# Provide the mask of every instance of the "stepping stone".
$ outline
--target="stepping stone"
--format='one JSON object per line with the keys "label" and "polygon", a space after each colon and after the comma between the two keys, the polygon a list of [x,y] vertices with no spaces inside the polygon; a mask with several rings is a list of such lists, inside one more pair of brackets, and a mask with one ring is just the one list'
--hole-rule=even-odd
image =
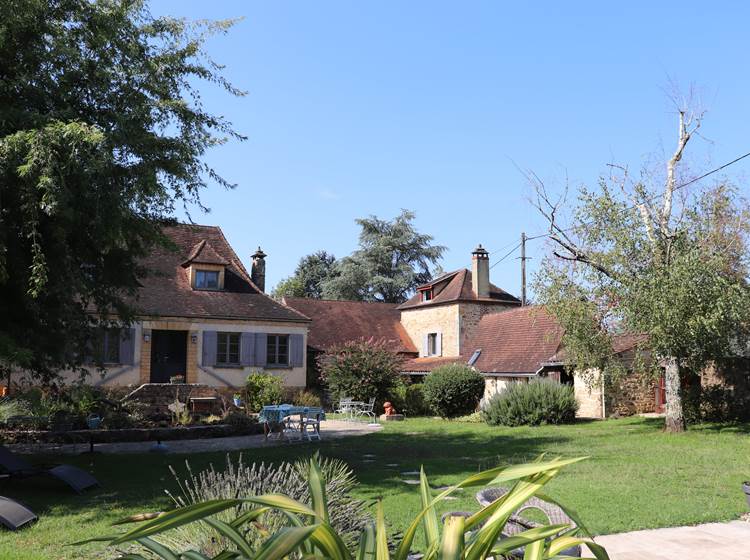
{"label": "stepping stone", "polygon": [[420,471],[404,471],[400,473],[403,476],[411,476],[420,475]]}
{"label": "stepping stone", "polygon": [[453,496],[448,496],[442,499],[447,500],[454,501],[452,500],[457,500],[460,498]]}
{"label": "stepping stone", "polygon": [[389,463],[385,466],[393,468],[393,467],[397,467],[400,465],[397,463]]}
{"label": "stepping stone", "polygon": [[376,457],[376,455],[372,454],[363,454],[362,457],[364,458],[371,459]]}
{"label": "stepping stone", "polygon": [[448,489],[451,488],[451,487],[447,485],[444,485],[440,486],[431,486],[432,490],[443,491]]}
{"label": "stepping stone", "polygon": [[402,482],[403,482],[410,485],[418,485],[420,484],[420,480],[416,479],[403,479]]}
{"label": "stepping stone", "polygon": [[373,463],[376,461],[372,459],[364,459],[360,462],[365,463]]}

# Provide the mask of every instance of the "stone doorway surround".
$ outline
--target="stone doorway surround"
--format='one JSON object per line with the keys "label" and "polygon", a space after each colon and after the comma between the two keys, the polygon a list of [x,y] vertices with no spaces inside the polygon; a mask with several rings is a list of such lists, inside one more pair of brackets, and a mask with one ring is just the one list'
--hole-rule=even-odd
{"label": "stone doorway surround", "polygon": [[198,383],[198,342],[199,333],[195,328],[193,321],[185,320],[143,320],[142,325],[142,334],[140,360],[140,383],[145,384],[151,382],[151,365],[152,335],[154,330],[164,330],[187,331],[186,364],[186,383]]}

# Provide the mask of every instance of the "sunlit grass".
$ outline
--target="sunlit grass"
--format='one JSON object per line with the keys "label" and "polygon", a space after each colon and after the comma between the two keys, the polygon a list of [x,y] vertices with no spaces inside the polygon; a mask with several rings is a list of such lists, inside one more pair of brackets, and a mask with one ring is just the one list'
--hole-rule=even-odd
{"label": "sunlit grass", "polygon": [[[740,484],[750,477],[750,427],[705,426],[676,436],[661,432],[661,420],[640,418],[552,427],[524,428],[491,428],[484,425],[414,418],[401,423],[390,423],[377,433],[309,445],[247,450],[245,459],[273,461],[305,457],[318,448],[325,455],[347,460],[360,478],[359,497],[370,499],[382,498],[391,530],[401,530],[419,509],[418,489],[403,482],[402,471],[418,470],[422,464],[435,486],[454,483],[471,473],[501,463],[530,461],[543,452],[568,457],[588,455],[591,459],[566,469],[550,486],[549,493],[577,510],[592,531],[601,533],[733,519],[747,510]],[[185,456],[148,454],[40,457],[38,461],[65,461],[92,470],[102,483],[101,489],[77,497],[52,480],[34,479],[7,482],[0,493],[24,501],[41,516],[38,525],[15,533],[0,531],[0,558],[39,559],[76,558],[102,558],[102,546],[66,547],[65,543],[112,532],[109,523],[126,515],[170,507],[163,489],[176,487],[167,466],[183,469]],[[194,469],[225,463],[224,453],[196,454],[189,458]],[[444,510],[477,510],[477,505],[472,494],[465,491],[458,500],[446,503]]]}

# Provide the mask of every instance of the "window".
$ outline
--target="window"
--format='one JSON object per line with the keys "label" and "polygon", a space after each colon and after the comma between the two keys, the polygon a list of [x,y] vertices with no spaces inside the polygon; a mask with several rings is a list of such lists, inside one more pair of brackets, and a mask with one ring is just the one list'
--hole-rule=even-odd
{"label": "window", "polygon": [[427,350],[428,356],[434,356],[438,354],[437,333],[429,333],[427,339]]}
{"label": "window", "polygon": [[213,270],[197,270],[195,274],[195,289],[219,289],[219,271]]}
{"label": "window", "polygon": [[100,329],[96,336],[92,356],[88,356],[85,361],[88,363],[114,364],[120,363],[120,330],[116,328]]}
{"label": "window", "polygon": [[422,301],[428,301],[432,300],[433,296],[433,292],[432,289],[427,289],[422,291]]}
{"label": "window", "polygon": [[240,333],[219,332],[217,335],[217,346],[216,363],[224,365],[240,365]]}
{"label": "window", "polygon": [[289,364],[289,353],[288,349],[289,335],[273,335],[269,334],[267,337],[267,364],[270,365],[285,366]]}

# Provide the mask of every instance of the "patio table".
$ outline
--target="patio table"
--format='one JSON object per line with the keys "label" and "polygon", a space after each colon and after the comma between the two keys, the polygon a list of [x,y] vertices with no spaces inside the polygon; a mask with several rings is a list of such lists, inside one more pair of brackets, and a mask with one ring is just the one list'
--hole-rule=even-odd
{"label": "patio table", "polygon": [[348,401],[342,404],[342,412],[347,415],[348,415],[349,419],[353,420],[358,412],[365,404],[363,401]]}
{"label": "patio table", "polygon": [[273,424],[282,424],[286,418],[299,415],[300,435],[300,440],[304,431],[304,417],[314,417],[318,420],[325,420],[325,414],[322,408],[318,407],[304,407],[287,404],[273,405],[264,406],[259,415],[259,421],[264,424],[264,433],[266,438],[268,438]]}

